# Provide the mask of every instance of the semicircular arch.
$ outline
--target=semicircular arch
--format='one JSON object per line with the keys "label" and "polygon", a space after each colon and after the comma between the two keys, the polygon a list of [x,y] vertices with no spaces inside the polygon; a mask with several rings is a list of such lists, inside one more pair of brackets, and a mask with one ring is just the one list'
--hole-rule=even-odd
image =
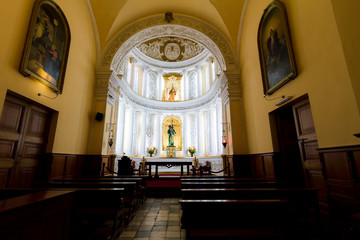
{"label": "semicircular arch", "polygon": [[102,69],[110,69],[116,71],[123,57],[134,47],[138,44],[150,38],[150,36],[182,36],[196,41],[207,47],[217,60],[222,70],[236,70],[238,67],[235,54],[228,39],[211,25],[199,19],[192,17],[179,14],[174,14],[174,21],[170,24],[164,24],[164,17],[160,14],[141,19],[129,25],[119,32],[110,42],[105,49],[102,55],[99,68]]}

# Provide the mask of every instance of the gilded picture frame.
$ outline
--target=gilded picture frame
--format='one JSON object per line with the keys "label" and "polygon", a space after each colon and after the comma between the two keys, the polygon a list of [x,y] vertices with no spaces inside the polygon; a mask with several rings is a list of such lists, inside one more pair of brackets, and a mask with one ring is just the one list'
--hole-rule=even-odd
{"label": "gilded picture frame", "polygon": [[50,0],[36,0],[33,9],[30,22],[20,68],[20,72],[25,76],[35,79],[46,85],[58,94],[62,93],[67,62],[70,43],[70,29],[66,18],[63,12],[57,4]]}
{"label": "gilded picture frame", "polygon": [[277,0],[275,0],[265,9],[260,22],[258,30],[258,46],[261,70],[264,94],[266,95],[270,95],[283,86],[288,82],[296,77],[297,73],[290,35],[288,25],[286,10],[284,4]]}

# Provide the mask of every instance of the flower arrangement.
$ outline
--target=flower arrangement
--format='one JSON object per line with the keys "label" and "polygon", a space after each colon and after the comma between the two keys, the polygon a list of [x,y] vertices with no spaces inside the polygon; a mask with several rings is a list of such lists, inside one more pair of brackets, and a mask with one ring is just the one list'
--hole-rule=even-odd
{"label": "flower arrangement", "polygon": [[156,148],[152,146],[147,148],[147,153],[151,154],[150,155],[151,158],[152,155],[153,154],[156,152]]}
{"label": "flower arrangement", "polygon": [[192,156],[194,156],[192,155],[196,153],[196,148],[194,147],[190,147],[189,146],[188,151],[191,155]]}

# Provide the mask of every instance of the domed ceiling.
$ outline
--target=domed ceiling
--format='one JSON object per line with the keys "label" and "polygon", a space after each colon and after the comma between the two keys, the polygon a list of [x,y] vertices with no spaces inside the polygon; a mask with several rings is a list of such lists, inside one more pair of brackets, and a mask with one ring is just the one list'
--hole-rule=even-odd
{"label": "domed ceiling", "polygon": [[167,62],[179,62],[183,61],[188,60],[195,57],[204,51],[205,47],[191,40],[179,37],[162,37],[147,41],[142,43],[137,46],[138,50],[147,56],[154,59]]}

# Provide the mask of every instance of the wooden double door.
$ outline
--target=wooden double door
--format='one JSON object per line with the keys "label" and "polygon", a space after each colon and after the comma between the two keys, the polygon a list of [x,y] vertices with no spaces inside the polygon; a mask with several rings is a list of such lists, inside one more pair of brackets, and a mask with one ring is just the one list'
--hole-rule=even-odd
{"label": "wooden double door", "polygon": [[276,124],[276,128],[279,147],[280,159],[280,174],[283,180],[291,182],[297,185],[312,187],[320,189],[318,197],[320,205],[327,206],[326,194],[326,190],[324,178],[322,174],[322,168],[320,158],[318,151],[318,143],[310,104],[308,98],[303,98],[275,112],[274,113]]}
{"label": "wooden double door", "polygon": [[15,187],[23,187],[30,186],[37,176],[41,157],[45,154],[48,139],[52,113],[52,111],[42,106],[22,98],[14,94],[8,94],[5,100],[0,120],[0,188]]}

